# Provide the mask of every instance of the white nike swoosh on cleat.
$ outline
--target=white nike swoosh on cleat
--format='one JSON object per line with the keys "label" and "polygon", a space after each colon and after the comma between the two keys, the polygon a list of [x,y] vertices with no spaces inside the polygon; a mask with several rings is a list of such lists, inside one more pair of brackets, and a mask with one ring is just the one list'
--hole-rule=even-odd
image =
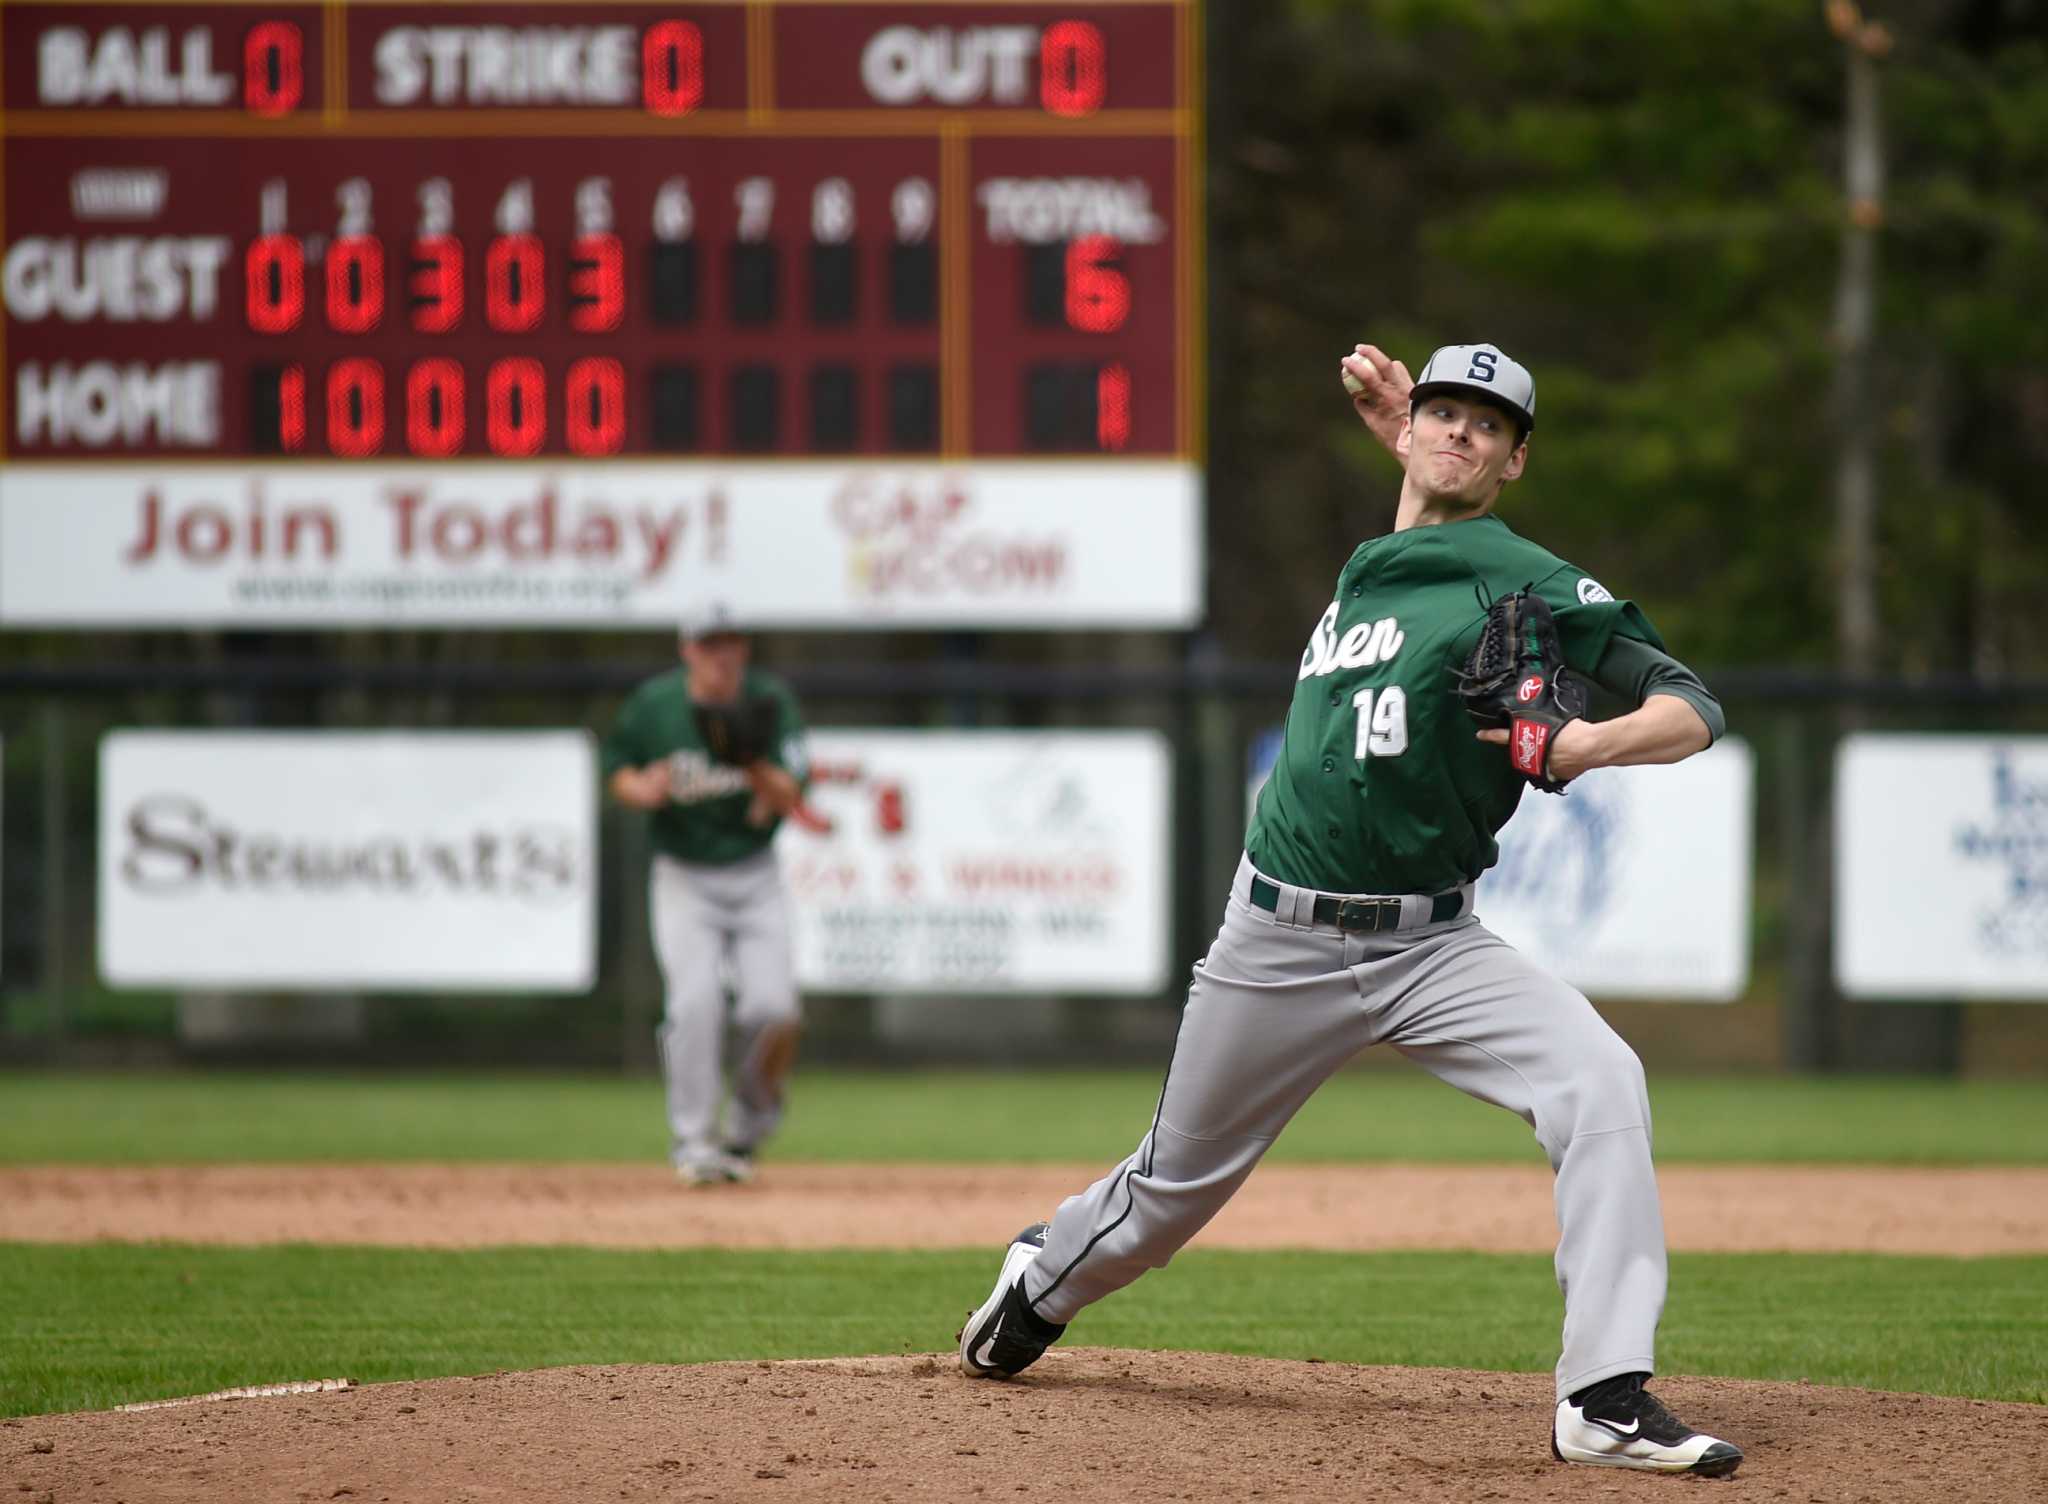
{"label": "white nike swoosh on cleat", "polygon": [[1632,1439],[1640,1432],[1641,1424],[1639,1420],[1632,1420],[1626,1429],[1612,1422],[1603,1419],[1593,1418],[1593,1424],[1598,1425],[1623,1439]]}

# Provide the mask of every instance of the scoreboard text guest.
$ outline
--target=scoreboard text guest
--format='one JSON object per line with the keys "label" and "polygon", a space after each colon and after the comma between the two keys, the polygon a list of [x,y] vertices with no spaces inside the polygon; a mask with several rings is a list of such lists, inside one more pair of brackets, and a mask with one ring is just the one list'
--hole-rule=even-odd
{"label": "scoreboard text guest", "polygon": [[3,11],[7,449],[14,459],[209,457],[358,460],[647,456],[1193,456],[1198,416],[1193,8],[1167,0],[1092,6],[925,4],[86,6],[30,2]]}

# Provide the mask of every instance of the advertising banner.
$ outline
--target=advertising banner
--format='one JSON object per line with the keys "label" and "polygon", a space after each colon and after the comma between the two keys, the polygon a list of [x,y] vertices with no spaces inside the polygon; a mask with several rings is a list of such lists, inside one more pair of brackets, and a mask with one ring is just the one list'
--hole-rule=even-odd
{"label": "advertising banner", "polygon": [[2048,1001],[2048,736],[1906,735],[1866,733],[1846,737],[1837,752],[1835,795],[1835,975],[1845,995],[1866,999],[1982,998]]}
{"label": "advertising banner", "polygon": [[[1501,859],[1479,882],[1476,909],[1480,921],[1553,972],[1592,996],[1723,1001],[1738,997],[1748,985],[1755,759],[1745,741],[1730,736],[1707,752],[1672,766],[1603,769],[1576,779],[1562,799],[1529,791],[1500,835]],[[1248,755],[1247,815],[1277,758],[1280,736],[1275,729],[1255,738]]]}
{"label": "advertising banner", "polygon": [[1754,786],[1754,754],[1744,741],[1730,736],[1706,752],[1674,765],[1599,769],[1573,781],[1563,798],[1530,791],[1500,835],[1501,861],[1479,881],[1476,909],[1481,922],[1542,965],[1591,996],[1727,1002],[1744,992],[1749,975]]}
{"label": "advertising banner", "polygon": [[759,627],[1188,627],[1201,617],[1201,525],[1197,471],[1179,462],[852,465],[786,461],[773,463],[568,465],[457,463],[437,465],[14,465],[0,472],[0,626],[666,626],[707,595],[730,601]]}
{"label": "advertising banner", "polygon": [[1018,993],[1149,994],[1164,987],[1167,967],[1170,759],[1165,739],[1152,732],[917,732],[828,730],[812,732],[813,806],[833,824],[828,835],[786,826],[777,840],[797,908],[797,968],[806,990],[982,995]]}
{"label": "advertising banner", "polygon": [[584,991],[594,982],[597,774],[593,741],[582,731],[435,733],[126,731],[104,737],[100,751],[98,934],[101,973],[111,985],[310,990],[350,989]]}

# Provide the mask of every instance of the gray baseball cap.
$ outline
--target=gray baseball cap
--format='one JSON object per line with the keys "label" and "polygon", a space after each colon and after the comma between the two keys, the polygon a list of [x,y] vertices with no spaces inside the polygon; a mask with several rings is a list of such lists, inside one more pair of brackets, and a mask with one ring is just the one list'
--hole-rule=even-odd
{"label": "gray baseball cap", "polygon": [[679,637],[686,642],[716,635],[738,633],[744,630],[730,603],[722,599],[711,599],[698,603],[685,611],[678,625]]}
{"label": "gray baseball cap", "polygon": [[1480,395],[1500,405],[1516,417],[1526,431],[1534,427],[1535,392],[1533,378],[1527,369],[1493,344],[1451,345],[1437,349],[1425,364],[1411,391],[1411,406],[1437,391],[1459,391]]}

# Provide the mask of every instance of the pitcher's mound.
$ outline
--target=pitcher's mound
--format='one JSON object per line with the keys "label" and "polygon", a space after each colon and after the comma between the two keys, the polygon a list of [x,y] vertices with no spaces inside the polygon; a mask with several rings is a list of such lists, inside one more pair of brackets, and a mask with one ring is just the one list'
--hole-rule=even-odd
{"label": "pitcher's mound", "polygon": [[952,1354],[695,1366],[586,1367],[358,1387],[338,1393],[212,1401],[132,1413],[62,1414],[0,1424],[0,1489],[63,1500],[215,1501],[236,1499],[385,1501],[812,1500],[1309,1500],[1490,1501],[1687,1498],[1852,1501],[2016,1502],[2048,1493],[2048,1408],[1792,1384],[1671,1377],[1654,1387],[1682,1418],[1742,1446],[1747,1458],[1734,1479],[1711,1481],[1562,1466],[1549,1457],[1550,1377],[1083,1348],[1057,1350],[1010,1384],[964,1379]]}

